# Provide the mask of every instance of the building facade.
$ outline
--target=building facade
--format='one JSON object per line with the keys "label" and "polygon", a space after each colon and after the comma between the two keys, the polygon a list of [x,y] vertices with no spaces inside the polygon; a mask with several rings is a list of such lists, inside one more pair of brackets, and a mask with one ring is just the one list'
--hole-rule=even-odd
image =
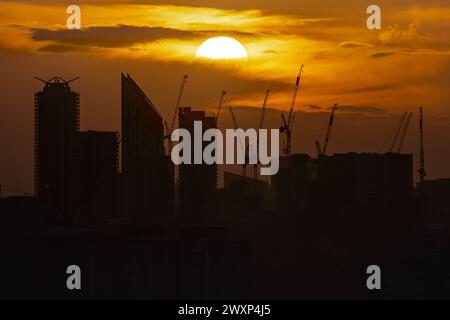
{"label": "building facade", "polygon": [[[180,212],[183,217],[189,220],[202,221],[208,220],[211,216],[215,209],[216,200],[217,178],[217,165],[205,165],[207,164],[195,165],[183,164],[179,166],[179,200]],[[194,138],[194,122],[198,121],[202,121],[202,134],[206,131],[210,129],[216,128],[216,122],[214,117],[207,117],[204,111],[193,111],[190,107],[179,108],[179,127],[189,131]],[[191,150],[194,150],[194,139],[191,139]],[[194,154],[191,152],[191,163],[194,163]],[[208,144],[204,142],[202,149]]]}
{"label": "building facade", "polygon": [[323,156],[319,158],[319,188],[322,200],[319,204],[328,232],[335,239],[340,239],[336,244],[346,248],[370,244],[376,246],[391,243],[400,244],[409,239],[414,230],[414,214],[412,209],[413,183],[413,155],[389,153],[385,154],[351,154],[337,154],[333,156]]}
{"label": "building facade", "polygon": [[60,78],[56,77],[44,82],[44,88],[35,94],[35,194],[40,202],[46,209],[48,221],[64,221],[69,219],[70,193],[73,150],[73,146],[76,134],[79,130],[79,94],[71,89],[70,83]]}
{"label": "building facade", "polygon": [[123,216],[133,221],[141,223],[167,217],[173,202],[173,196],[172,167],[165,155],[164,146],[164,132],[162,118],[154,105],[130,76],[122,74],[121,86],[122,98],[122,164],[124,203]]}
{"label": "building facade", "polygon": [[75,217],[78,222],[82,224],[92,224],[99,223],[109,218],[114,218],[118,217],[118,209],[121,205],[121,201],[119,186],[119,152],[118,148],[119,138],[118,132],[108,132],[87,131],[77,133],[74,149],[74,170],[72,194],[73,194],[72,206],[76,212]]}

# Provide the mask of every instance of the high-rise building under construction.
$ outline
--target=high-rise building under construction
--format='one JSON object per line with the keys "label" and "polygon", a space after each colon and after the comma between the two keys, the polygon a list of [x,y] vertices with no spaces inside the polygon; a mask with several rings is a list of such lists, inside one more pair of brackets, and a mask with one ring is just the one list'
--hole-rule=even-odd
{"label": "high-rise building under construction", "polygon": [[[216,200],[217,178],[217,165],[208,165],[204,164],[198,165],[188,165],[182,164],[179,168],[179,203],[181,215],[188,220],[207,221],[214,209]],[[194,111],[186,106],[179,109],[179,127],[188,130],[194,137],[194,123],[198,121],[202,122],[202,134],[209,129],[216,128],[216,122],[214,117],[207,117],[204,111]],[[191,149],[194,150],[194,142],[193,139]],[[202,149],[208,144],[204,142]],[[193,163],[194,154],[191,154]]]}
{"label": "high-rise building under construction", "polygon": [[63,221],[68,218],[67,214],[70,204],[71,166],[72,148],[76,134],[79,130],[79,93],[71,89],[70,82],[58,77],[46,81],[38,79],[44,83],[43,89],[35,94],[35,193],[40,203],[46,209],[48,221]]}

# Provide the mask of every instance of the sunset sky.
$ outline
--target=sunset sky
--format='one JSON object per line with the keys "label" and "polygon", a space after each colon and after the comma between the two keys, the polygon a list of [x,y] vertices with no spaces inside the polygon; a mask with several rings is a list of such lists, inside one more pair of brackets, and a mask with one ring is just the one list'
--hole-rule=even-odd
{"label": "sunset sky", "polygon": [[[336,102],[341,104],[329,152],[386,152],[401,113],[407,111],[416,112],[403,152],[418,154],[418,108],[423,105],[427,117],[426,138],[427,164],[430,179],[450,177],[450,31],[450,4],[448,0],[387,0],[381,1],[337,0],[222,0],[174,1],[116,0],[65,1],[49,0],[0,1],[0,66],[3,74],[0,80],[0,181],[6,194],[32,192],[33,152],[33,93],[38,85],[32,77],[49,78],[56,75],[71,79],[80,75],[82,129],[120,130],[120,71],[132,75],[165,117],[172,111],[181,79],[185,73],[190,76],[183,104],[210,110],[216,107],[222,90],[230,92],[225,103],[236,107],[242,127],[256,126],[259,114],[256,108],[262,104],[265,89],[272,89],[267,126],[278,127],[280,119],[279,111],[287,108],[295,78],[301,64],[306,65],[297,108],[299,112],[294,129],[294,151],[314,154],[314,143],[326,124],[330,105]],[[248,59],[232,61],[212,61],[197,59],[194,53],[204,40],[217,36],[228,36],[240,41],[248,51]],[[82,31],[66,31],[67,4],[79,4],[82,11]],[[369,4],[378,4],[382,10],[382,30],[368,30],[366,26],[366,10]],[[231,126],[229,117],[225,117],[222,126]]]}

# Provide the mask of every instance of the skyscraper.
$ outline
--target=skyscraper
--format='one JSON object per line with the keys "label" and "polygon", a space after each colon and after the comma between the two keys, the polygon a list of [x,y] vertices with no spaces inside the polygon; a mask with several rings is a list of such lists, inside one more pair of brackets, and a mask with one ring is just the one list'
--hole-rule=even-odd
{"label": "skyscraper", "polygon": [[[181,164],[179,171],[179,203],[182,216],[190,220],[204,221],[208,219],[213,211],[216,200],[217,174],[217,166],[204,164],[200,165],[187,165]],[[216,127],[215,117],[207,117],[203,111],[192,111],[192,109],[187,107],[179,108],[179,127],[188,130],[194,137],[194,122],[201,121],[202,125],[203,133],[208,130]],[[192,140],[191,150],[194,150],[194,141]],[[193,153],[191,162],[194,163]],[[207,143],[204,143],[203,149]]]}
{"label": "skyscraper", "polygon": [[48,220],[61,222],[68,219],[68,210],[70,203],[70,186],[73,144],[75,136],[79,129],[79,93],[73,91],[69,84],[73,81],[66,81],[58,77],[54,77],[48,81],[37,79],[44,83],[43,89],[35,94],[35,193],[39,201],[46,209]]}
{"label": "skyscraper", "polygon": [[173,202],[172,198],[173,194],[171,178],[172,167],[164,151],[163,121],[157,109],[132,78],[122,74],[122,168],[124,188],[124,216],[135,222],[148,222],[152,220],[167,217],[169,209]]}

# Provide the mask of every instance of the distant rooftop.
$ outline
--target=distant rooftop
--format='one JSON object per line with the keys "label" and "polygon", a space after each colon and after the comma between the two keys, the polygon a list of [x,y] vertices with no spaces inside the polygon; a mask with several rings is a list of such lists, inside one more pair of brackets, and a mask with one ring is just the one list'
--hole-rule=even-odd
{"label": "distant rooftop", "polygon": [[122,78],[127,80],[143,97],[149,104],[156,113],[160,116],[161,116],[158,109],[155,106],[143,91],[130,75],[128,74],[124,75],[122,72]]}
{"label": "distant rooftop", "polygon": [[73,82],[80,79],[79,77],[67,81],[60,77],[54,77],[49,80],[44,80],[40,78],[36,77],[34,78],[37,80],[43,82],[46,86],[54,84],[61,84],[68,85]]}

